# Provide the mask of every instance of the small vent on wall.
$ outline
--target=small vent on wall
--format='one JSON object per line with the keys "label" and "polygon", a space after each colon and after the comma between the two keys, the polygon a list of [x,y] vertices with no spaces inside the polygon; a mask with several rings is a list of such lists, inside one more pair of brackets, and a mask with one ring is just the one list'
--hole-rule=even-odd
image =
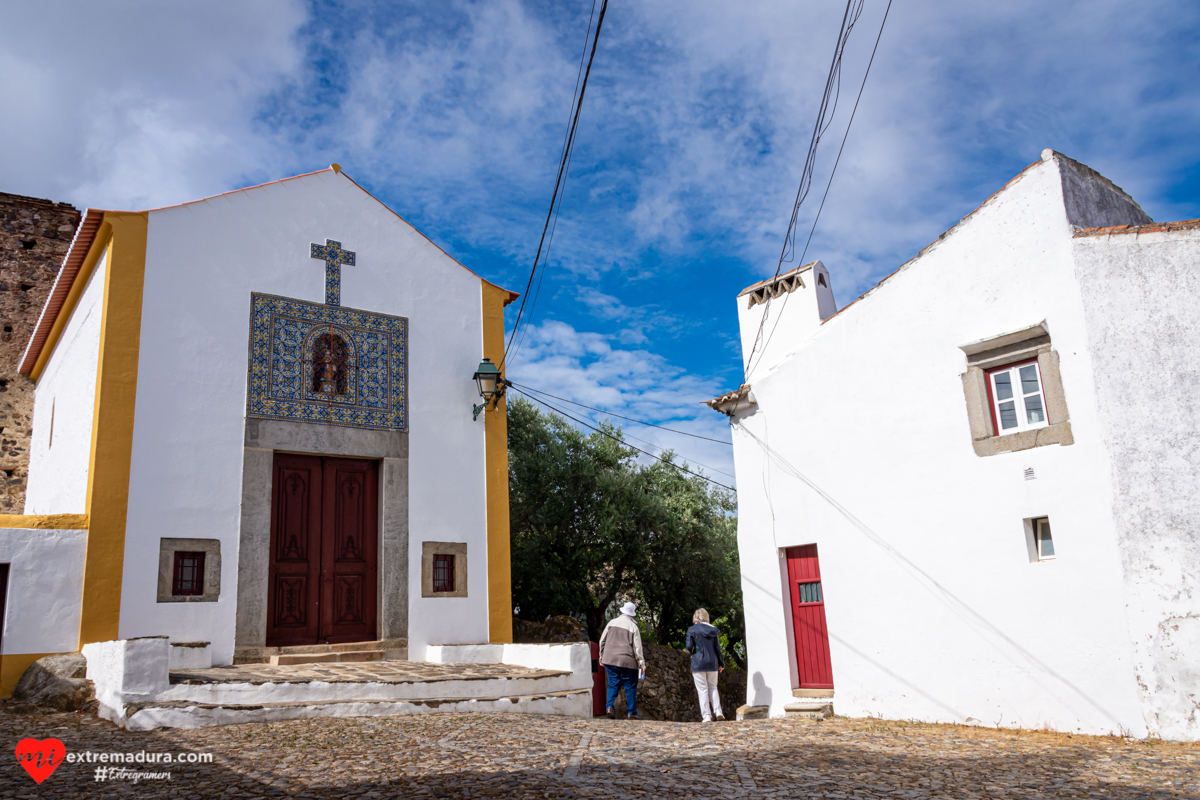
{"label": "small vent on wall", "polygon": [[1028,481],[1036,479],[1035,471],[1032,467],[1024,469],[1024,479]]}

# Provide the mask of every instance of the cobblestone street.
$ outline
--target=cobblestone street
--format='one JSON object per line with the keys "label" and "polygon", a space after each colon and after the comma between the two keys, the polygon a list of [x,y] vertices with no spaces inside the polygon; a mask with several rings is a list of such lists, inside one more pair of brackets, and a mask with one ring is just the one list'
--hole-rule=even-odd
{"label": "cobblestone street", "polygon": [[[0,777],[0,798],[157,797],[187,798],[288,796],[314,798],[355,797],[576,797],[599,798],[679,797],[982,798],[1013,797],[1200,798],[1200,746],[1134,742],[1118,739],[852,719],[697,723],[632,722],[523,715],[441,714],[378,719],[330,719],[130,734],[94,718],[76,714],[17,714],[0,711],[6,755]],[[12,755],[17,742],[25,737],[61,739],[69,752],[98,751],[212,752],[213,764],[172,765],[170,780],[96,782],[95,765],[63,763],[40,787],[30,779]]]}

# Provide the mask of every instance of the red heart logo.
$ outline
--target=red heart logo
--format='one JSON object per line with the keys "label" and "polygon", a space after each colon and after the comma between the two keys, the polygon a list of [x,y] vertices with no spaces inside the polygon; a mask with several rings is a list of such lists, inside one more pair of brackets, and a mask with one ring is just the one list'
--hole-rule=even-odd
{"label": "red heart logo", "polygon": [[39,740],[31,738],[26,738],[18,743],[15,751],[17,759],[35,782],[40,784],[53,773],[65,757],[66,750],[62,741],[54,738]]}

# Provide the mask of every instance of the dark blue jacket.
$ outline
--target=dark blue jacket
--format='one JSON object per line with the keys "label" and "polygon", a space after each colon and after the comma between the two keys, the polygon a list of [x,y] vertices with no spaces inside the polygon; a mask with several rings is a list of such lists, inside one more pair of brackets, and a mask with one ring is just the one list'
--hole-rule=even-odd
{"label": "dark blue jacket", "polygon": [[717,628],[709,624],[703,623],[697,623],[687,630],[685,649],[692,653],[691,662],[691,672],[710,672],[717,671],[719,667],[724,667],[724,662],[719,642],[719,633]]}

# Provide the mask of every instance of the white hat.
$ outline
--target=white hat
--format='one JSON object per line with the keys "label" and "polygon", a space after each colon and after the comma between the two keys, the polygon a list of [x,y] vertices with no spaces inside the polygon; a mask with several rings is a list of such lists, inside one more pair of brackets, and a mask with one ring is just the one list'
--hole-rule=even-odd
{"label": "white hat", "polygon": [[631,617],[635,616],[637,606],[632,602],[626,602],[621,609],[621,613]]}

